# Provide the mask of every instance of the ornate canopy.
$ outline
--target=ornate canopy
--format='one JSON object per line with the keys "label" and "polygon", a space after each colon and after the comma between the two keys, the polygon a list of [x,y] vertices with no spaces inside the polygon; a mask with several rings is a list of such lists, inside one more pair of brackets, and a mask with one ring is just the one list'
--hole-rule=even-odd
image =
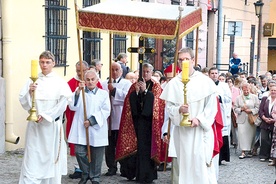
{"label": "ornate canopy", "polygon": [[[179,38],[181,38],[202,24],[202,12],[201,8],[186,6],[172,5],[156,3],[149,3],[126,0],[106,0],[108,1],[80,9],[77,12],[77,27],[81,30],[97,32],[102,31],[110,33],[135,35],[149,37],[168,39],[173,39],[177,37],[177,31],[179,27]],[[181,18],[179,18],[181,13]]]}

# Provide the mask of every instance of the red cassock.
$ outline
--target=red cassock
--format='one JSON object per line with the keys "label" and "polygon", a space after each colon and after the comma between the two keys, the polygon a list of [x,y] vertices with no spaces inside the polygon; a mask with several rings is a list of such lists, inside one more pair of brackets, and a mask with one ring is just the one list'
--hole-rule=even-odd
{"label": "red cassock", "polygon": [[[67,107],[67,108],[65,112],[66,120],[67,120],[66,129],[66,138],[68,138],[72,124],[74,116],[74,114],[75,112],[70,110],[68,106]],[[68,81],[68,84],[72,92],[74,92],[79,85],[79,81],[75,78],[73,78]],[[69,143],[70,153],[71,156],[75,156],[75,149],[74,144]],[[97,86],[98,88],[102,89],[102,86],[99,81],[97,84]]]}
{"label": "red cassock", "polygon": [[221,110],[220,105],[218,98],[217,99],[217,113],[215,117],[215,120],[212,126],[213,131],[214,135],[214,144],[213,157],[217,155],[218,153],[219,155],[220,150],[223,145],[222,131],[223,127],[223,123]]}

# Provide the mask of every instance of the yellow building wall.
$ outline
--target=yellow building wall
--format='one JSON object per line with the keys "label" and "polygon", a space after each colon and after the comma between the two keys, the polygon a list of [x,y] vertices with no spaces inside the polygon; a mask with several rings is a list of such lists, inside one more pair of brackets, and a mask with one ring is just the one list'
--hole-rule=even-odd
{"label": "yellow building wall", "polygon": [[[45,13],[44,0],[27,0],[23,1],[13,0],[2,0],[3,44],[3,64],[4,62],[3,76],[6,82],[6,123],[12,129],[11,133],[21,138],[18,144],[6,142],[6,151],[13,150],[20,148],[24,148],[25,142],[25,132],[27,124],[26,118],[30,115],[22,108],[18,100],[19,92],[30,76],[31,64],[31,60],[36,59],[38,60],[39,55],[45,50],[45,38],[43,37],[45,34]],[[64,67],[55,67],[54,70],[57,73],[67,81],[75,75],[75,63],[79,60],[78,55],[78,51],[77,34],[74,1],[68,0],[68,10],[67,14],[68,28],[67,33],[68,37],[67,46],[67,62],[66,75],[64,75]],[[110,60],[109,51],[109,33],[102,33],[101,52],[101,60],[103,64],[102,73],[102,80],[105,80],[109,75],[109,64]],[[137,61],[138,55],[128,53],[128,66],[134,70],[137,70]],[[138,43],[138,37],[132,37],[128,35],[127,38],[127,47]],[[78,0],[77,3],[78,7],[82,8],[82,0]],[[82,31],[80,31],[80,35],[82,35]]]}
{"label": "yellow building wall", "polygon": [[271,0],[273,1],[270,1],[269,6],[269,16],[268,23],[274,23],[274,32],[273,36],[269,37],[272,38],[276,38],[276,30],[275,32],[276,26],[276,2],[275,0]]}
{"label": "yellow building wall", "polygon": [[[233,5],[233,1],[229,0],[225,0],[223,3],[223,16],[225,16],[224,39],[221,52],[223,57],[221,59],[223,64],[229,64],[230,36],[226,35],[228,32],[228,22],[231,21],[242,22],[242,36],[235,36],[235,40],[234,51],[237,52],[243,63],[250,62],[250,57],[251,25],[255,25],[255,31],[256,29],[255,35],[254,56],[257,55],[258,23],[258,18],[255,14],[254,0],[248,0],[246,6],[244,1],[236,1]],[[261,50],[260,74],[264,74],[267,70],[267,55],[268,51],[267,49],[268,39],[262,36],[261,41]],[[263,13],[263,23],[268,21],[269,15],[269,10],[268,12],[269,7],[268,0],[264,0]],[[256,71],[257,59],[254,59],[253,75],[256,75]]]}
{"label": "yellow building wall", "polygon": [[[22,87],[30,76],[31,62],[32,58],[38,60],[39,54],[45,50],[45,38],[43,37],[45,34],[45,13],[44,0],[35,0],[37,1],[29,0],[24,1],[10,0],[2,0],[3,42],[3,48],[4,78],[6,81],[7,87],[6,92],[7,96],[6,103],[6,110],[7,114],[6,119],[6,124],[13,124],[13,133],[21,138],[18,144],[6,143],[6,150],[12,150],[24,147],[25,139],[25,132],[27,124],[26,117],[27,119],[28,114],[21,106],[18,99],[19,93]],[[69,67],[66,68],[66,74],[64,77],[64,67],[55,67],[54,70],[67,81],[75,75],[75,64],[78,60],[78,55],[76,31],[76,25],[74,9],[74,1],[68,1],[68,25],[68,48],[67,55]]]}
{"label": "yellow building wall", "polygon": [[[270,3],[269,16],[270,14],[269,18],[268,23],[274,23],[274,32],[273,36],[269,37],[270,38],[274,38],[275,40],[276,36],[276,10],[275,12],[276,8],[276,1],[274,0],[272,0]],[[268,70],[276,70],[276,50],[268,50]]]}

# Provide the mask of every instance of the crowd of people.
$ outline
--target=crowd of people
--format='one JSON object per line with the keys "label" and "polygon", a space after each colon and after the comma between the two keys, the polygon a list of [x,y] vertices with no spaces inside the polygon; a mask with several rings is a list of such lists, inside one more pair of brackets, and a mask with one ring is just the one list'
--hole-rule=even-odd
{"label": "crowd of people", "polygon": [[[70,150],[70,155],[76,158],[75,165],[75,172],[68,176],[73,179],[80,179],[78,184],[85,184],[90,181],[94,184],[100,183],[101,169],[104,156],[108,171],[105,175],[111,177],[119,171],[121,176],[139,183],[151,183],[158,177],[157,172],[165,170],[171,163],[171,183],[176,184],[189,183],[216,184],[219,176],[219,166],[223,161],[230,162],[230,143],[241,150],[240,160],[257,154],[262,162],[271,159],[268,165],[276,166],[276,133],[274,129],[276,117],[276,107],[274,103],[276,96],[276,82],[269,73],[255,78],[239,71],[237,74],[221,73],[215,67],[201,69],[195,66],[194,51],[189,48],[179,49],[177,66],[171,65],[163,72],[155,69],[149,62],[142,65],[142,76],[139,81],[139,71],[132,71],[126,65],[128,56],[124,53],[120,53],[110,67],[110,75],[106,80],[101,79],[102,62],[97,59],[93,68],[84,61],[76,63],[76,76],[67,82],[56,75],[52,70],[55,65],[54,55],[48,51],[43,52],[38,59],[41,71],[36,82],[28,81],[21,91],[19,98],[23,108],[29,111],[33,105],[31,101],[35,91],[38,121],[29,121],[26,134],[26,145],[19,183],[23,184],[34,183],[61,183],[61,176],[67,174],[67,167],[66,140]],[[184,84],[181,70],[183,62],[188,62],[188,82]],[[62,121],[65,113],[66,132],[64,137]],[[188,118],[188,125],[182,125],[185,114]],[[240,64],[240,59],[232,62]],[[177,75],[173,76],[174,67]],[[252,124],[249,115],[254,119]]]}
{"label": "crowd of people", "polygon": [[[276,112],[274,108],[276,84],[276,75],[272,75],[269,71],[262,75],[258,76],[258,78],[251,76],[247,76],[246,73],[240,72],[238,74],[224,73],[220,73],[219,80],[222,82],[226,82],[231,90],[232,94],[232,108],[231,119],[232,123],[231,136],[231,144],[238,147],[241,151],[240,159],[242,159],[258,155],[261,162],[269,161],[268,166],[276,166],[275,153],[275,146],[276,133],[274,130],[276,123],[275,114]],[[249,118],[256,116],[253,121]]]}

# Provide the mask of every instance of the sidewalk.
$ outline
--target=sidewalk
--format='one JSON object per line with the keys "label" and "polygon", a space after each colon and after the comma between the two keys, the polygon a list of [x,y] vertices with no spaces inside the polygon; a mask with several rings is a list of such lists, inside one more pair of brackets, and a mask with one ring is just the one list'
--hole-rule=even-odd
{"label": "sidewalk", "polygon": [[[223,163],[219,168],[219,184],[273,184],[276,178],[275,167],[267,166],[268,162],[260,162],[257,156],[251,158],[239,159],[240,151],[235,152],[234,148],[231,148],[231,162],[227,163]],[[0,184],[17,184],[18,182],[23,155],[23,150],[17,150],[12,152],[7,152],[4,154],[0,155],[0,166],[1,175]],[[103,175],[108,171],[104,161],[103,163],[101,181],[102,184],[119,184],[124,183],[133,184],[137,182],[133,181],[128,181],[126,178],[120,177],[119,171],[115,176],[108,177]],[[67,176],[73,172],[74,168],[75,159],[69,156],[68,157],[68,175],[62,177],[62,184],[77,184],[79,180],[77,179],[72,180]],[[156,184],[170,184],[170,170],[165,172],[158,172],[158,180],[153,181]]]}

